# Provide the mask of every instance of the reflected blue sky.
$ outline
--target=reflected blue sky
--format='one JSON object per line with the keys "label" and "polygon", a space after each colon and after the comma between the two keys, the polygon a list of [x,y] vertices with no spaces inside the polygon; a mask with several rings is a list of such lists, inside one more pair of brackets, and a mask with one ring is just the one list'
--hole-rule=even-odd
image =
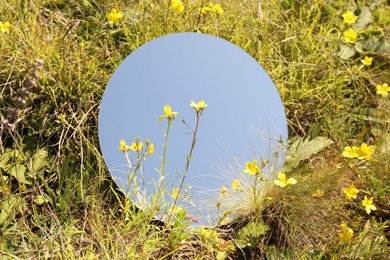
{"label": "reflected blue sky", "polygon": [[[191,185],[194,198],[199,198],[200,207],[206,207],[212,192],[204,198],[203,191],[217,190],[223,185],[230,186],[231,180],[223,174],[223,169],[230,164],[243,164],[247,161],[260,158],[271,159],[279,170],[284,162],[283,156],[272,157],[274,152],[284,153],[276,148],[277,140],[281,137],[287,143],[287,126],[284,108],[274,84],[258,62],[240,48],[225,40],[210,35],[195,33],[177,33],[158,38],[145,44],[129,55],[117,69],[108,83],[102,99],[99,116],[99,137],[102,151],[107,167],[120,187],[127,187],[121,180],[127,180],[127,165],[125,157],[118,149],[120,140],[124,138],[128,144],[138,136],[144,141],[148,137],[155,145],[155,154],[147,158],[143,165],[147,194],[153,193],[154,189],[150,182],[159,178],[154,168],[160,169],[161,161],[158,155],[163,155],[164,132],[167,126],[166,120],[159,121],[159,116],[163,114],[164,104],[170,104],[173,110],[178,112],[177,119],[173,122],[169,138],[166,167],[168,186],[177,187],[179,182],[175,176],[184,172],[186,160],[191,144],[192,136],[187,126],[181,122],[183,118],[191,126],[195,126],[196,118],[195,113],[189,105],[191,100],[197,101],[203,98],[208,105],[201,120],[195,149],[185,184]],[[195,209],[189,209],[190,214],[199,215]]]}

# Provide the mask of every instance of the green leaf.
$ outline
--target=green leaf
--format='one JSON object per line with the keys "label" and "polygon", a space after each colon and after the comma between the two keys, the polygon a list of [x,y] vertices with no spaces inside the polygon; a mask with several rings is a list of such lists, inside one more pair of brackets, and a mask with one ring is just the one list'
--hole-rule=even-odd
{"label": "green leaf", "polygon": [[248,246],[252,246],[252,247],[256,246],[256,244],[260,236],[265,235],[269,228],[269,226],[262,222],[258,222],[255,221],[251,222],[240,230],[235,241],[237,246],[240,248],[243,248]]}
{"label": "green leaf", "polygon": [[298,166],[300,162],[319,152],[333,143],[333,141],[325,137],[317,137],[312,140],[305,138],[299,137],[289,148],[287,152],[286,161],[283,167],[283,172],[289,172]]}
{"label": "green leaf", "polygon": [[24,204],[25,201],[21,198],[17,196],[11,196],[1,203],[1,205],[0,210],[1,208],[0,215],[0,225],[2,225],[6,224],[7,221],[11,219],[16,211],[21,209],[21,208]]}
{"label": "green leaf", "polygon": [[7,148],[4,153],[0,156],[0,168],[4,170],[7,166],[9,161],[12,156],[12,152],[13,152],[11,149]]}
{"label": "green leaf", "polygon": [[9,167],[7,167],[7,173],[12,176],[21,184],[31,184],[30,181],[27,180],[25,175],[26,173],[26,167],[23,165],[19,164],[15,164],[13,165],[9,165]]}
{"label": "green leaf", "polygon": [[349,45],[345,44],[340,44],[340,50],[337,55],[341,58],[344,59],[349,59],[355,55],[356,51],[354,47],[354,46]]}
{"label": "green leaf", "polygon": [[390,52],[390,44],[383,37],[379,37],[374,35],[370,35],[364,39],[355,43],[355,50],[360,53],[370,53],[374,54],[375,53]]}
{"label": "green leaf", "polygon": [[358,28],[363,29],[370,25],[372,20],[372,14],[368,7],[364,6],[355,11],[355,13],[359,13],[358,16],[358,18],[355,24],[354,23],[354,27]]}
{"label": "green leaf", "polygon": [[37,195],[34,200],[34,203],[38,205],[42,205],[43,203],[47,203],[48,201],[45,197],[41,195]]}
{"label": "green leaf", "polygon": [[47,151],[43,149],[39,149],[35,154],[32,163],[32,168],[35,173],[41,170],[46,167],[48,159],[48,153]]}

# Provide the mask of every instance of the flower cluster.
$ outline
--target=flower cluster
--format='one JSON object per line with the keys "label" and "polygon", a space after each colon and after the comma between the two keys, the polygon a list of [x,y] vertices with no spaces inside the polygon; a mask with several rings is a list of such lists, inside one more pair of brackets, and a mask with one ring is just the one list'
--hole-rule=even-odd
{"label": "flower cluster", "polygon": [[[135,141],[133,139],[131,145],[127,145],[125,140],[124,139],[120,140],[120,142],[118,150],[125,152],[129,151],[130,150],[137,152],[143,150],[144,146],[143,142],[142,141],[141,142],[139,137],[137,137]],[[147,139],[145,140],[146,146],[146,155],[149,155],[154,153],[154,144],[150,143],[151,142]]]}
{"label": "flower cluster", "polygon": [[343,157],[352,158],[356,158],[361,159],[370,160],[375,148],[374,146],[369,146],[365,143],[362,143],[360,147],[355,146],[349,147],[351,146],[346,146],[343,151],[342,154]]}
{"label": "flower cluster", "polygon": [[224,12],[224,11],[220,4],[215,4],[209,3],[208,6],[203,6],[205,7],[200,8],[200,12],[203,14],[211,13],[216,14],[223,14]]}
{"label": "flower cluster", "polygon": [[[343,32],[344,40],[347,43],[353,44],[356,42],[358,35],[353,29],[354,28],[349,28],[349,29]],[[345,23],[349,25],[356,23],[356,21],[358,18],[358,16],[356,16],[350,11],[348,11],[342,15],[343,18]]]}

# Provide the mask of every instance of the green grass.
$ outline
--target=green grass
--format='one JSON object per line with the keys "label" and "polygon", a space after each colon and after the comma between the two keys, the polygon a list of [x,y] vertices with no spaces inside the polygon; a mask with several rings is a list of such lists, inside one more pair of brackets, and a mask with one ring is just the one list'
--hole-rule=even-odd
{"label": "green grass", "polygon": [[[390,10],[387,0],[357,1],[325,0],[305,1],[301,0],[219,1],[225,13],[198,17],[202,1],[182,0],[186,8],[179,16],[169,9],[169,1],[154,0],[138,1],[92,1],[36,0],[30,1],[0,0],[0,22],[10,22],[9,34],[0,32],[0,121],[0,259],[48,258],[61,259],[262,259],[383,259],[389,255],[390,181],[390,99],[376,94],[376,85],[389,83],[390,73],[389,38]],[[173,221],[173,226],[162,225],[132,206],[115,188],[99,150],[97,126],[99,104],[108,80],[123,59],[141,45],[162,35],[182,31],[190,32],[197,31],[219,36],[243,48],[261,64],[275,83],[286,109],[290,139],[325,137],[333,141],[331,145],[296,160],[287,175],[297,179],[299,183],[281,189],[270,180],[266,191],[260,196],[261,206],[256,207],[248,200],[249,214],[235,214],[234,222],[207,230],[191,229],[180,219]],[[348,27],[343,21],[341,14],[358,7],[361,20],[368,19],[363,27],[356,28],[362,38],[356,44],[344,47],[342,34]],[[376,146],[372,161],[344,158],[340,155],[345,146],[360,146],[361,142]],[[340,225],[343,220],[354,231],[353,237],[344,244],[339,243]],[[109,26],[106,16],[114,7],[124,14],[120,24]],[[342,191],[352,183],[360,190],[357,198],[347,202]],[[367,214],[361,204],[365,195],[374,199],[377,210]],[[340,57],[340,47],[350,51],[357,45],[364,46],[347,59]],[[366,68],[360,61],[366,55],[373,57],[373,64]],[[363,7],[367,7],[371,16],[367,18]],[[319,190],[323,192],[323,196],[312,196]],[[17,101],[27,90],[28,96]]]}

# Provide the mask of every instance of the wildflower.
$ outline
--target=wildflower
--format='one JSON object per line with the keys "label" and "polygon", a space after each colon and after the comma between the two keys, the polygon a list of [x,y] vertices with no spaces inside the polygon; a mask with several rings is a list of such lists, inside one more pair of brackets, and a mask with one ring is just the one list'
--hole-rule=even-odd
{"label": "wildflower", "polygon": [[22,192],[26,191],[27,188],[25,184],[21,184],[19,187],[20,191]]}
{"label": "wildflower", "polygon": [[216,14],[223,14],[224,12],[224,11],[221,6],[220,4],[216,4],[212,7],[212,11]]}
{"label": "wildflower", "polygon": [[359,159],[363,159],[370,160],[371,158],[371,156],[374,151],[375,147],[373,146],[367,146],[367,144],[366,143],[362,143],[360,148],[357,153],[358,153],[358,157]]}
{"label": "wildflower", "polygon": [[154,148],[155,148],[154,144],[150,144],[148,148],[147,154],[150,155],[154,153]]}
{"label": "wildflower", "polygon": [[351,28],[348,29],[348,30],[343,33],[344,37],[344,41],[348,43],[352,43],[352,44],[356,42],[358,34]]}
{"label": "wildflower", "polygon": [[259,168],[257,160],[255,160],[251,163],[252,162],[246,162],[245,166],[246,166],[244,170],[243,171],[244,173],[248,173],[250,177],[251,176],[252,176],[256,174],[260,173],[261,169]]}
{"label": "wildflower", "polygon": [[358,153],[359,149],[357,146],[351,146],[353,147],[347,146],[344,149],[344,150],[342,154],[343,157],[353,158],[357,158],[358,157]]}
{"label": "wildflower", "polygon": [[9,34],[9,30],[10,24],[9,22],[3,22],[5,23],[0,22],[0,30],[2,33],[6,33]]}
{"label": "wildflower", "polygon": [[352,183],[349,188],[343,188],[343,192],[345,193],[347,201],[348,200],[350,200],[352,198],[356,199],[357,197],[358,192],[359,194],[359,190],[355,188],[354,184]]}
{"label": "wildflower", "polygon": [[284,172],[279,172],[278,177],[279,180],[275,180],[274,183],[274,184],[279,186],[282,187],[282,188],[287,186],[288,185],[293,185],[297,183],[297,180],[293,178],[288,178],[290,179],[286,180],[286,176]]}
{"label": "wildflower", "polygon": [[205,14],[209,12],[213,12],[213,9],[207,6],[205,7],[200,8],[201,14]]}
{"label": "wildflower", "polygon": [[231,185],[232,188],[235,189],[239,189],[240,185],[240,181],[236,179],[236,181],[235,179]]}
{"label": "wildflower", "polygon": [[342,15],[343,18],[345,23],[350,24],[354,24],[358,18],[358,16],[356,16],[350,11],[348,11]]}
{"label": "wildflower", "polygon": [[126,152],[127,151],[130,149],[130,146],[126,145],[126,143],[124,139],[120,140],[120,145],[118,149],[119,150]]}
{"label": "wildflower", "polygon": [[377,209],[375,205],[373,205],[373,198],[372,196],[369,200],[365,194],[364,199],[362,202],[363,207],[364,206],[367,213],[368,214],[372,213],[371,212],[371,210],[375,210],[374,211]]}
{"label": "wildflower", "polygon": [[116,10],[118,9],[112,8],[111,13],[107,14],[106,16],[108,19],[110,24],[114,24],[118,25],[119,24],[119,20],[123,17],[122,13],[121,13]]}
{"label": "wildflower", "polygon": [[363,60],[362,58],[361,62],[364,64],[362,65],[369,66],[373,63],[372,62],[373,58],[371,57],[365,56]]}
{"label": "wildflower", "polygon": [[165,117],[166,117],[168,121],[175,119],[178,113],[179,112],[172,112],[172,110],[171,106],[167,104],[167,105],[164,106],[164,109],[165,115],[161,115],[160,117],[160,121]]}
{"label": "wildflower", "polygon": [[387,93],[390,92],[390,86],[389,88],[387,83],[382,84],[384,85],[378,85],[376,86],[377,92],[375,92],[379,95],[381,95],[385,97],[389,94]]}
{"label": "wildflower", "polygon": [[342,220],[341,228],[340,239],[340,243],[343,243],[349,240],[353,237],[353,230],[347,226],[347,224],[343,221]]}
{"label": "wildflower", "polygon": [[135,142],[133,140],[131,147],[130,145],[130,149],[134,151],[138,151],[142,150],[143,146],[143,143],[139,141]]}
{"label": "wildflower", "polygon": [[175,188],[174,187],[173,192],[171,196],[171,198],[175,198],[174,199],[178,198],[179,194],[179,188]]}
{"label": "wildflower", "polygon": [[197,112],[202,111],[208,106],[205,102],[204,100],[200,100],[198,103],[195,103],[195,102],[191,100],[191,102],[190,106],[194,108]]}
{"label": "wildflower", "polygon": [[179,15],[180,14],[184,11],[184,7],[183,3],[179,0],[173,0],[171,1],[171,5],[170,7],[175,13]]}
{"label": "wildflower", "polygon": [[220,191],[220,196],[222,196],[227,192],[227,188],[225,186],[221,186]]}
{"label": "wildflower", "polygon": [[325,194],[325,192],[321,189],[317,189],[313,194],[312,192],[312,196],[316,198],[320,198],[324,196]]}

